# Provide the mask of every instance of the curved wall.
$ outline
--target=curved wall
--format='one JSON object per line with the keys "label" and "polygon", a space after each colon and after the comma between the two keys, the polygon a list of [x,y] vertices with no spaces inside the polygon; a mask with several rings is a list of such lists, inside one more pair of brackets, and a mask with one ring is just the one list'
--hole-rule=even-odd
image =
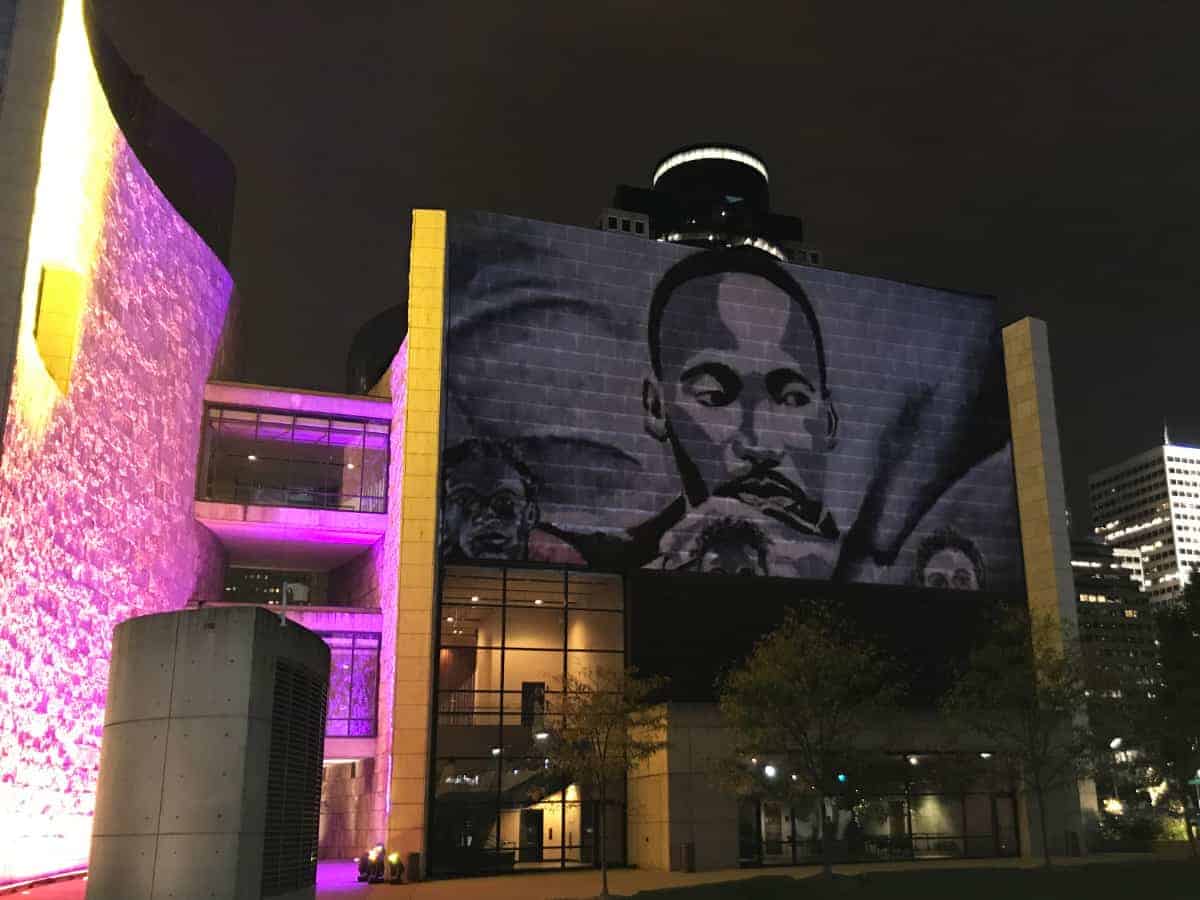
{"label": "curved wall", "polygon": [[0,884],[82,866],[87,859],[112,632],[122,619],[176,608],[212,589],[210,572],[221,551],[191,513],[202,397],[233,283],[214,252],[172,206],[138,159],[116,124],[91,61],[80,0],[65,0],[54,49],[54,71],[44,115],[32,219],[28,226],[15,359],[0,459],[0,835]]}

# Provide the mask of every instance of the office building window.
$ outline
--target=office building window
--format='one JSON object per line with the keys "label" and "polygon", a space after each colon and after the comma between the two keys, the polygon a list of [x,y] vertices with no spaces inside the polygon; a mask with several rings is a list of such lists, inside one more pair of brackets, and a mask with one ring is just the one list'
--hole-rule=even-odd
{"label": "office building window", "polygon": [[390,423],[386,421],[294,415],[276,410],[239,408],[210,405],[206,410],[197,492],[198,499],[246,504],[318,508],[370,513],[387,513],[387,481]]}
{"label": "office building window", "polygon": [[[440,632],[437,674],[437,712],[433,744],[435,792],[430,849],[431,871],[443,875],[591,865],[595,857],[599,810],[589,789],[554,768],[549,752],[563,683],[569,676],[586,679],[624,667],[624,603],[621,577],[571,571],[454,566],[444,569],[439,607]],[[610,861],[623,858],[624,806],[614,803],[607,812],[606,829]],[[624,785],[613,785],[609,796],[624,797]]]}

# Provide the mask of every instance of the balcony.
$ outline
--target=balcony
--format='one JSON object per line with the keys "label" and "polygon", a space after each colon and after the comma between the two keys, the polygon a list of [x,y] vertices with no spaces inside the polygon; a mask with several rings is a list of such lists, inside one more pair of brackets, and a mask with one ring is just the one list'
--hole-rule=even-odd
{"label": "balcony", "polygon": [[217,383],[207,385],[195,508],[197,518],[220,538],[233,565],[256,565],[320,570],[344,564],[379,539],[386,527],[391,404],[389,400],[278,389],[239,384]]}

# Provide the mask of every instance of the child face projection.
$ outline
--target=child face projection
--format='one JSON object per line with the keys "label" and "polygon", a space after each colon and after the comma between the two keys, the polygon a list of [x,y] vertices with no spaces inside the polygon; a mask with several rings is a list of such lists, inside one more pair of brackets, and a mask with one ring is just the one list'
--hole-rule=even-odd
{"label": "child face projection", "polygon": [[825,538],[837,537],[838,528],[822,502],[823,455],[832,448],[837,420],[823,380],[823,367],[813,319],[805,313],[806,298],[792,295],[768,279],[746,273],[720,273],[686,281],[667,299],[658,330],[657,378],[647,381],[645,391],[649,431],[671,445],[688,500],[695,507],[710,497],[732,498],[796,531]]}
{"label": "child face projection", "polygon": [[538,507],[532,495],[533,484],[521,463],[501,446],[472,440],[450,452],[456,458],[447,468],[445,479],[445,506],[443,513],[442,554],[449,559],[525,560],[527,554],[529,535],[538,518]]}

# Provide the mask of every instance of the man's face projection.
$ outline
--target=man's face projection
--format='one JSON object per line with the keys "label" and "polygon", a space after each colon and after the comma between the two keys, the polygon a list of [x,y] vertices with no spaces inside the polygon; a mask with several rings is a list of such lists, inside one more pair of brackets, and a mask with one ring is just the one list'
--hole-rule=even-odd
{"label": "man's face projection", "polygon": [[980,588],[974,564],[965,552],[956,548],[946,547],[933,554],[922,571],[922,579],[925,586],[932,588],[963,590],[979,590]]}
{"label": "man's face projection", "polygon": [[500,459],[470,459],[454,467],[446,476],[446,508],[444,512],[444,539],[449,553],[475,559],[520,560],[525,558],[529,533],[537,519],[537,506],[527,498],[524,484],[518,472]]}
{"label": "man's face projection", "polygon": [[792,528],[829,537],[832,520],[822,521],[820,473],[822,456],[830,448],[835,420],[824,398],[815,339],[801,306],[783,290],[759,276],[738,273],[703,277],[684,283],[666,305],[660,330],[662,412],[689,498],[694,504],[709,496],[733,497]]}

